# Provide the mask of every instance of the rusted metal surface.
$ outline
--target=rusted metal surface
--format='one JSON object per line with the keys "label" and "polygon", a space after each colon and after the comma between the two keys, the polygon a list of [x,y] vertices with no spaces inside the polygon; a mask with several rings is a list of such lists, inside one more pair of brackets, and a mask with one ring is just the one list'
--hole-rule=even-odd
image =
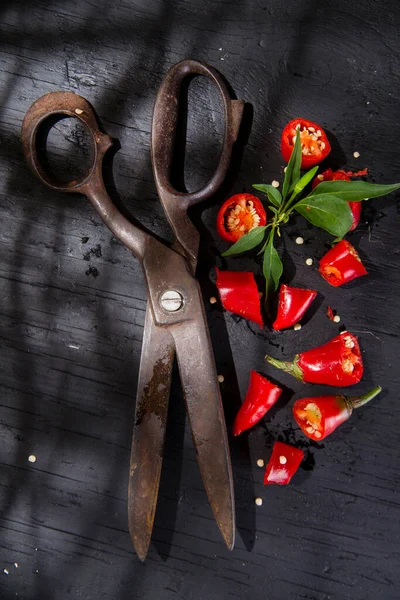
{"label": "rusted metal surface", "polygon": [[[69,92],[53,92],[37,100],[25,115],[22,131],[23,148],[30,168],[46,185],[58,191],[77,192],[85,194],[101,218],[119,240],[129,248],[141,262],[147,286],[149,302],[146,318],[139,379],[129,478],[128,520],[132,540],[139,557],[145,559],[152,532],[160,477],[172,365],[176,348],[179,368],[200,469],[209,500],[222,535],[229,549],[233,549],[235,525],[233,483],[227,436],[215,365],[200,290],[194,275],[198,252],[199,235],[187,216],[188,207],[211,196],[223,182],[231,159],[232,147],[238,135],[243,109],[243,101],[232,100],[220,74],[203,63],[187,60],[179,63],[169,71],[161,85],[154,109],[152,133],[152,165],[159,197],[176,237],[171,249],[122,215],[109,198],[102,178],[102,160],[112,141],[100,129],[93,109],[84,98]],[[213,176],[207,185],[193,193],[179,192],[173,188],[169,180],[178,114],[178,99],[183,80],[190,75],[202,75],[210,78],[218,87],[224,104],[225,120],[224,140],[220,160]],[[93,165],[80,179],[64,183],[55,180],[45,171],[37,151],[38,134],[48,118],[70,116],[78,118],[87,128],[92,136],[94,151]],[[164,297],[167,290],[183,300],[178,310],[170,311]]]}

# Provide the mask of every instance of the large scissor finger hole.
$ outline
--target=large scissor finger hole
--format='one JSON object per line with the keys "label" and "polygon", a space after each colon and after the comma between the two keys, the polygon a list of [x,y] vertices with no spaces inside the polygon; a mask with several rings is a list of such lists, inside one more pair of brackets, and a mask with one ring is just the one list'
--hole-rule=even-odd
{"label": "large scissor finger hole", "polygon": [[51,179],[58,182],[63,183],[80,180],[91,169],[94,159],[94,143],[89,129],[77,118],[60,115],[55,115],[45,120],[39,127],[36,138],[36,148],[41,165]]}
{"label": "large scissor finger hole", "polygon": [[182,83],[179,102],[180,109],[178,119],[173,159],[170,176],[172,185],[179,191],[192,192],[201,188],[208,183],[215,171],[221,154],[224,129],[224,107],[222,99],[217,87],[209,78],[199,76],[187,78]]}

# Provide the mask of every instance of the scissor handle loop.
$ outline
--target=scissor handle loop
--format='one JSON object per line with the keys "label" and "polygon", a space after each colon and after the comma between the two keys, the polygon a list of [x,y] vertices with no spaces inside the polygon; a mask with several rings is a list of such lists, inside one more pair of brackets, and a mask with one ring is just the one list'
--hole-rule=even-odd
{"label": "scissor handle loop", "polygon": [[[52,92],[43,96],[34,102],[25,115],[22,128],[22,141],[25,155],[28,165],[35,175],[45,184],[51,188],[59,191],[87,193],[87,189],[91,182],[96,178],[102,177],[102,161],[105,153],[112,144],[111,138],[100,130],[94,111],[89,102],[79,95],[72,92]],[[77,118],[87,129],[91,135],[93,148],[93,160],[91,165],[88,169],[80,178],[66,182],[62,182],[54,178],[43,166],[38,153],[38,132],[45,122],[56,116]]]}
{"label": "scissor handle loop", "polygon": [[[205,63],[193,60],[183,60],[171,68],[162,82],[154,106],[152,130],[152,160],[154,175],[158,191],[162,202],[165,203],[164,198],[173,197],[184,203],[186,207],[206,199],[212,195],[221,185],[226,175],[230,163],[233,145],[237,138],[241,122],[244,104],[243,100],[233,100],[224,80],[219,72]],[[199,190],[189,193],[179,192],[172,185],[169,178],[173,155],[179,108],[179,98],[181,86],[184,79],[192,75],[199,75],[207,77],[217,86],[223,102],[224,112],[224,138],[219,163],[209,182]]]}

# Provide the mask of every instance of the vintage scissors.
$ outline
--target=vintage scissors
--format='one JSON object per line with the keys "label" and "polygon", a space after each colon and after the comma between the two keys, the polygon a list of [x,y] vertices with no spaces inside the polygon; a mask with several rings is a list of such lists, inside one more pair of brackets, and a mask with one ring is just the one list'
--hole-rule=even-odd
{"label": "vintage scissors", "polygon": [[[172,67],[162,82],[155,103],[152,122],[151,157],[157,192],[175,236],[175,242],[169,247],[123,216],[109,198],[103,181],[102,170],[103,157],[112,144],[111,138],[100,130],[93,108],[83,97],[71,92],[52,92],[38,99],[28,110],[22,126],[22,139],[24,151],[29,167],[40,180],[54,190],[84,194],[113,234],[132,251],[142,264],[148,293],[148,298],[137,392],[128,488],[128,518],[130,535],[139,558],[143,561],[148,551],[155,514],[162,462],[172,369],[175,353],[200,470],[211,507],[224,540],[229,549],[234,547],[235,525],[233,479],[225,424],[216,370],[200,289],[195,275],[200,235],[186,214],[189,207],[212,196],[221,185],[229,167],[233,145],[237,138],[243,113],[244,101],[232,99],[225,83],[218,71],[201,62],[185,59]],[[223,101],[225,123],[223,145],[217,169],[207,185],[192,193],[178,192],[172,185],[169,178],[174,149],[182,82],[186,77],[196,75],[206,76],[216,85]],[[65,183],[55,180],[43,167],[37,149],[39,128],[50,118],[59,118],[76,116],[90,132],[94,150],[92,165],[80,179]]]}

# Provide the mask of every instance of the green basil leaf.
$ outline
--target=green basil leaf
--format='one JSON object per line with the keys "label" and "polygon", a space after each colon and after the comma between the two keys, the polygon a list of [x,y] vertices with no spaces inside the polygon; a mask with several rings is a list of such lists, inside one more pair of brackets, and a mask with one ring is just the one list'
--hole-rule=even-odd
{"label": "green basil leaf", "polygon": [[279,208],[282,202],[282,198],[281,194],[278,189],[273,186],[269,184],[253,184],[252,187],[266,194],[270,203]]}
{"label": "green basil leaf", "polygon": [[289,192],[291,192],[297,182],[300,178],[300,169],[302,157],[302,152],[300,138],[300,131],[298,128],[296,135],[296,139],[292,153],[289,161],[287,165],[283,184],[282,193],[283,199],[285,200]]}
{"label": "green basil leaf", "polygon": [[315,196],[309,196],[296,203],[293,208],[314,225],[327,231],[338,238],[342,238],[348,231],[352,223],[352,214],[348,203],[340,198],[329,194],[322,195]]}
{"label": "green basil leaf", "polygon": [[249,232],[250,233],[244,235],[226,251],[222,255],[224,257],[242,253],[254,248],[262,242],[265,234],[266,226],[262,226],[260,227],[256,227]]}
{"label": "green basil leaf", "polygon": [[283,271],[283,267],[282,262],[273,244],[273,238],[272,235],[267,244],[264,252],[263,265],[263,273],[266,280],[266,289],[267,293],[272,290],[276,290],[279,284],[280,279]]}
{"label": "green basil leaf", "polygon": [[332,194],[346,201],[360,201],[364,199],[374,198],[388,194],[400,188],[400,183],[387,185],[373,184],[362,181],[322,181],[309,195],[314,198],[320,195]]}
{"label": "green basil leaf", "polygon": [[278,215],[278,209],[271,206],[268,206],[268,211],[269,209],[272,213],[273,211],[273,214]]}
{"label": "green basil leaf", "polygon": [[310,182],[314,177],[320,166],[316,166],[310,170],[303,175],[300,180],[296,183],[294,187],[294,191],[296,195],[300,193]]}

